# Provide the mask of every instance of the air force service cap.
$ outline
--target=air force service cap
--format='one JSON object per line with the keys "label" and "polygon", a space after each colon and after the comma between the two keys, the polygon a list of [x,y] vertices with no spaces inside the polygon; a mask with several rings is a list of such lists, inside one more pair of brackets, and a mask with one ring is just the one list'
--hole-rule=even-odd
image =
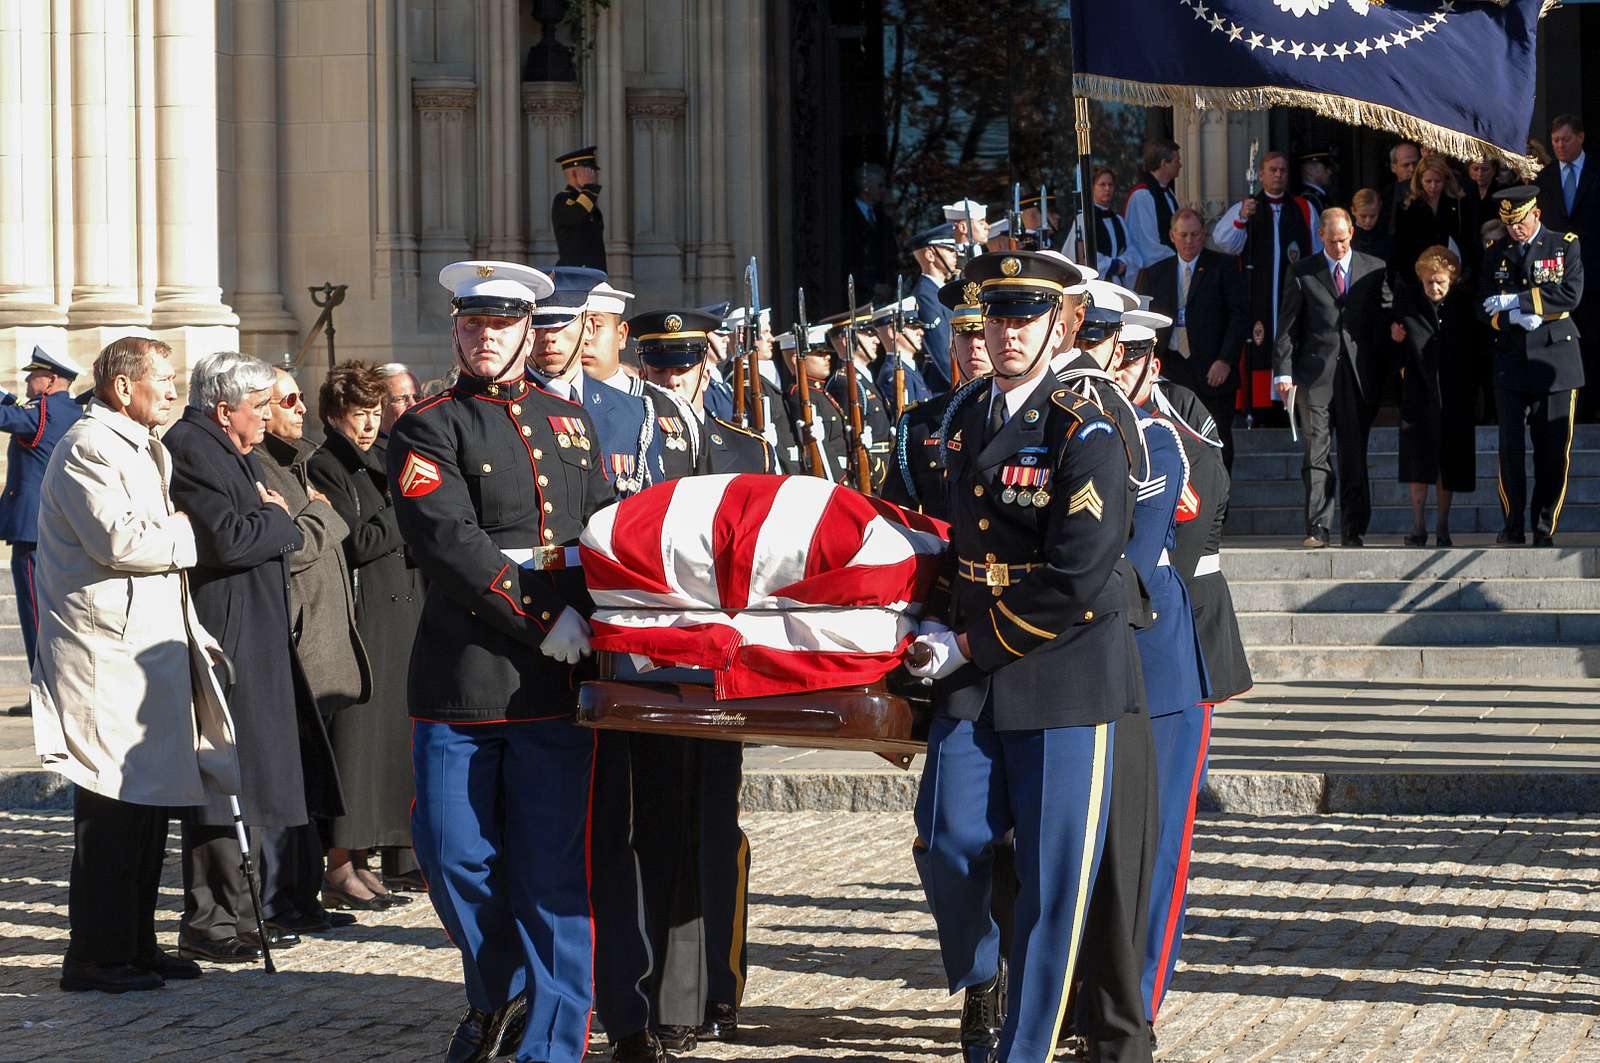
{"label": "air force service cap", "polygon": [[708,344],[707,336],[721,326],[721,318],[701,311],[688,309],[650,312],[636,315],[628,321],[630,333],[635,339],[639,356],[644,364],[656,369],[676,369],[693,367],[703,360]]}
{"label": "air force service cap", "polygon": [[1068,289],[1081,283],[1081,274],[1077,267],[1063,257],[1023,251],[981,254],[967,264],[963,274],[964,278],[978,283],[985,316],[1030,319],[1059,307]]}
{"label": "air force service cap", "polygon": [[23,373],[48,372],[69,380],[75,380],[83,371],[70,357],[52,355],[37,344],[33,349],[30,360],[23,368]]}
{"label": "air force service cap", "polygon": [[549,275],[531,267],[514,263],[480,260],[469,260],[446,265],[439,273],[439,283],[450,292],[453,315],[475,314],[519,318],[529,315],[537,303],[550,295],[555,287]]}
{"label": "air force service cap", "polygon": [[939,247],[951,249],[955,249],[954,230],[952,223],[946,222],[920,231],[912,236],[909,242],[909,249],[914,251],[927,247]]}

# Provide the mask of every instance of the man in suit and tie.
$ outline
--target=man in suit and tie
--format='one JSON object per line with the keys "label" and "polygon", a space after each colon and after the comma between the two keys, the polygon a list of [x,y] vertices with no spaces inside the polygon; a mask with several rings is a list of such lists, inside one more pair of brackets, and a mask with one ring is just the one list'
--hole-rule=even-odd
{"label": "man in suit and tie", "polygon": [[1141,271],[1135,288],[1139,295],[1150,297],[1151,309],[1173,319],[1173,326],[1159,331],[1158,341],[1165,377],[1197,393],[1212,419],[1223,445],[1223,458],[1231,470],[1233,447],[1231,430],[1239,355],[1249,330],[1249,310],[1245,282],[1238,258],[1205,248],[1206,234],[1201,216],[1192,208],[1184,207],[1174,214],[1170,233],[1176,254]]}
{"label": "man in suit and tie", "polygon": [[1420,146],[1411,141],[1400,141],[1391,148],[1389,154],[1390,169],[1396,179],[1384,188],[1379,223],[1379,227],[1392,237],[1395,233],[1398,215],[1403,211],[1410,189],[1412,177],[1421,159]]}
{"label": "man in suit and tie", "polygon": [[1367,438],[1378,397],[1380,345],[1393,303],[1383,260],[1352,250],[1353,221],[1343,208],[1331,208],[1321,218],[1322,253],[1305,257],[1293,266],[1283,288],[1274,364],[1274,389],[1296,415],[1304,442],[1303,477],[1306,489],[1307,536],[1303,544],[1309,548],[1328,546],[1333,509],[1332,436],[1337,436],[1342,545],[1361,547],[1372,510],[1367,465]]}
{"label": "man in suit and tie", "polygon": [[[1582,119],[1565,113],[1551,122],[1550,146],[1556,160],[1542,169],[1535,180],[1539,189],[1538,206],[1545,225],[1555,231],[1577,235],[1585,271],[1593,275],[1600,269],[1600,166],[1588,166],[1584,144],[1585,135]],[[1578,418],[1592,422],[1600,412],[1600,287],[1595,294],[1586,296],[1572,314],[1580,339],[1585,380],[1589,382],[1578,394]]]}

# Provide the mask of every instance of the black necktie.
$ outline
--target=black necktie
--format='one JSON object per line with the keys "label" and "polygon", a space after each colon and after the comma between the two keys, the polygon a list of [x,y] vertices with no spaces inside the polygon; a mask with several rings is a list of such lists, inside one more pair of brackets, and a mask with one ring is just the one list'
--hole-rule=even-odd
{"label": "black necktie", "polygon": [[1003,396],[996,398],[992,404],[988,421],[988,440],[993,440],[999,433],[1006,422],[1005,401]]}

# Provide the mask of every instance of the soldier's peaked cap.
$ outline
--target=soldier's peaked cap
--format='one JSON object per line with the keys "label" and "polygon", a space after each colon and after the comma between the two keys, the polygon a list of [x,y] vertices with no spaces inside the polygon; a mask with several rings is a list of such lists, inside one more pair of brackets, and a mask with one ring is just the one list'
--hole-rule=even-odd
{"label": "soldier's peaked cap", "polygon": [[523,317],[531,313],[535,305],[553,292],[555,284],[547,274],[523,264],[484,260],[469,260],[449,264],[440,270],[439,283],[451,293],[451,303],[454,314],[485,314],[497,316]]}
{"label": "soldier's peaked cap", "polygon": [[587,166],[598,170],[597,151],[597,146],[587,146],[566,153],[556,157],[555,162],[563,169],[576,166]]}
{"label": "soldier's peaked cap", "polygon": [[1508,188],[1495,193],[1493,197],[1498,203],[1499,217],[1501,221],[1509,224],[1521,221],[1537,204],[1539,189],[1533,185],[1522,185]]}
{"label": "soldier's peaked cap", "polygon": [[977,282],[985,315],[1010,318],[1033,318],[1059,306],[1066,291],[1081,282],[1081,274],[1077,267],[1063,257],[1024,251],[985,253],[968,262],[963,274],[966,279]]}
{"label": "soldier's peaked cap", "polygon": [[36,345],[33,349],[30,360],[23,368],[23,373],[48,372],[73,380],[84,371],[71,358],[64,355],[56,356]]}
{"label": "soldier's peaked cap", "polygon": [[635,339],[640,358],[646,365],[660,369],[693,367],[703,359],[708,343],[707,336],[721,326],[721,318],[698,310],[685,309],[656,311],[636,315],[628,321],[630,333]]}

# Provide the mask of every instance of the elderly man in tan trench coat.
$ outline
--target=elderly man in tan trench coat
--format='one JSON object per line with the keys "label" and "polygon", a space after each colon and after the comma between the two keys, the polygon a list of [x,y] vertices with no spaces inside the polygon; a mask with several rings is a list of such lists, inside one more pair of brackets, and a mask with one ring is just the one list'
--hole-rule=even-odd
{"label": "elderly man in tan trench coat", "polygon": [[160,988],[166,979],[199,977],[199,965],[158,950],[153,924],[170,807],[204,804],[210,796],[240,792],[232,723],[210,670],[221,648],[195,617],[183,572],[196,562],[196,541],[187,517],[174,511],[169,494],[171,456],[150,431],[166,421],[176,397],[169,347],[157,341],[131,336],[106,346],[94,363],[95,401],[57,445],[44,478],[35,569],[41,628],[31,687],[36,749],[44,765],[76,783],[75,846],[69,889],[70,938],[61,981],[62,989],[114,992]]}

